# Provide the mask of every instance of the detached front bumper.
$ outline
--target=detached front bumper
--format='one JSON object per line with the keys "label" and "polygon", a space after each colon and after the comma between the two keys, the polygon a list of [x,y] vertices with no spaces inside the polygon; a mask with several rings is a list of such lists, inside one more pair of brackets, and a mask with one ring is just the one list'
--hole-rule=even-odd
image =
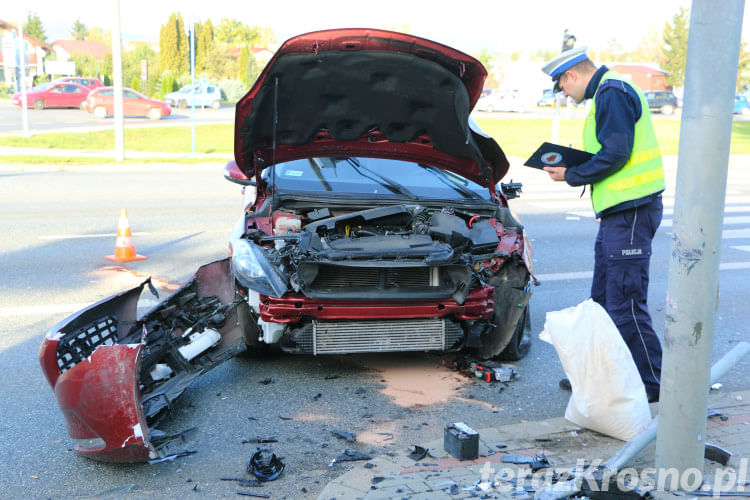
{"label": "detached front bumper", "polygon": [[47,332],[40,349],[39,358],[42,369],[56,396],[76,452],[93,459],[112,462],[134,462],[158,459],[187,453],[187,432],[168,435],[156,428],[168,414],[172,404],[197,377],[243,350],[245,346],[235,307],[234,281],[229,270],[229,260],[225,259],[201,267],[187,284],[140,319],[136,319],[137,301],[145,286],[152,288],[149,279],[132,289],[99,302],[68,317]]}

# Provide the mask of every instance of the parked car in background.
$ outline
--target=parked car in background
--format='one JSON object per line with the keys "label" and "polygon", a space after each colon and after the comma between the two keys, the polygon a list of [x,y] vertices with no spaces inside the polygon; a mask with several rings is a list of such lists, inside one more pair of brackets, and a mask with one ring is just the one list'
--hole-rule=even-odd
{"label": "parked car in background", "polygon": [[750,103],[748,100],[747,96],[743,95],[736,95],[734,99],[734,103],[733,114],[739,114],[746,115],[750,114]]}
{"label": "parked car in background", "polygon": [[210,107],[217,109],[221,106],[222,96],[221,90],[217,85],[197,84],[192,85],[183,86],[180,90],[165,95],[165,101],[171,105],[183,108],[194,105],[197,107]]}
{"label": "parked car in background", "polygon": [[666,115],[670,115],[674,113],[675,109],[680,106],[680,100],[670,91],[644,91],[644,95],[649,105],[650,110]]}
{"label": "parked car in background", "polygon": [[479,98],[475,107],[476,111],[496,112],[500,111],[505,112],[525,112],[530,110],[533,105],[522,91],[517,89],[503,89],[501,90],[493,90],[489,95],[485,95]]}
{"label": "parked car in background", "polygon": [[83,77],[64,77],[55,81],[75,83],[82,86],[87,88],[90,90],[98,87],[102,87],[103,83],[99,79],[95,78]]}
{"label": "parked car in background", "polygon": [[[26,93],[27,106],[39,110],[46,108],[81,108],[89,93],[89,89],[75,83],[63,82],[46,82],[30,89]],[[19,92],[12,96],[11,102],[18,106],[22,106],[22,94]]]}
{"label": "parked car in background", "polygon": [[529,301],[533,282],[530,245],[526,230],[508,205],[521,191],[520,183],[501,183],[511,166],[499,145],[469,118],[488,72],[477,59],[452,48],[410,35],[374,29],[342,29],[308,33],[286,41],[245,96],[237,103],[233,138],[235,159],[226,165],[224,177],[244,186],[243,205],[229,239],[229,257],[202,266],[186,285],[136,319],[138,296],[152,283],[147,278],[141,285],[93,304],[61,321],[46,333],[38,357],[56,397],[77,453],[106,461],[131,462],[173,457],[187,441],[183,434],[158,430],[182,406],[175,401],[195,378],[246,349],[261,355],[274,345],[290,354],[319,356],[362,352],[467,351],[479,358],[522,359],[531,343]]}
{"label": "parked car in background", "polygon": [[[123,88],[123,110],[124,116],[146,116],[155,121],[171,114],[171,108],[166,102],[150,98],[134,90],[127,88]],[[99,87],[91,91],[84,104],[85,109],[101,119],[114,114],[114,91],[113,87]]]}
{"label": "parked car in background", "polygon": [[554,106],[555,102],[555,94],[553,89],[546,89],[542,91],[542,96],[537,102],[537,106],[542,107]]}

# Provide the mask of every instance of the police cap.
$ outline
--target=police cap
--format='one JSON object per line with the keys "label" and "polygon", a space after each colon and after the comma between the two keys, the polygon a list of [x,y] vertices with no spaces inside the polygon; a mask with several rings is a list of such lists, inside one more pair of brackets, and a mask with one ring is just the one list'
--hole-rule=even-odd
{"label": "police cap", "polygon": [[586,59],[587,59],[586,51],[587,47],[583,45],[582,47],[571,49],[561,53],[561,54],[548,62],[542,67],[542,71],[551,77],[554,83],[554,91],[558,92],[561,90],[558,85],[559,79],[564,72],[576,64]]}

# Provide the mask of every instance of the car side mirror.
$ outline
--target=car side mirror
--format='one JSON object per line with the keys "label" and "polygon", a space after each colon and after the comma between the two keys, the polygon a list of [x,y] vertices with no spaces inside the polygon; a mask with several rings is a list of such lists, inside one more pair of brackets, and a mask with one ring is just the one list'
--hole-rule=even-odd
{"label": "car side mirror", "polygon": [[255,186],[256,182],[255,178],[248,178],[239,168],[234,160],[230,160],[225,166],[223,170],[223,174],[225,179],[231,182],[245,186],[250,185]]}

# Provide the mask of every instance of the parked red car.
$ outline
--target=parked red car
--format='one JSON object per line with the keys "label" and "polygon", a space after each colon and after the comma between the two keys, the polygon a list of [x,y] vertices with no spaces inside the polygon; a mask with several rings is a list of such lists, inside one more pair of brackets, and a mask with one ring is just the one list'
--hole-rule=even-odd
{"label": "parked red car", "polygon": [[364,352],[433,351],[470,351],[475,357],[517,360],[528,354],[530,343],[531,250],[525,229],[511,211],[508,200],[519,196],[520,183],[501,183],[510,166],[500,146],[471,122],[470,113],[481,93],[487,72],[478,60],[452,48],[411,35],[371,29],[343,29],[307,33],[285,42],[235,109],[235,159],[225,168],[225,177],[246,186],[245,203],[229,238],[231,257],[202,266],[185,286],[137,319],[137,299],[151,281],[84,308],[47,331],[39,353],[41,367],[56,396],[76,452],[95,459],[120,462],[167,458],[180,454],[184,433],[168,434],[158,429],[176,407],[175,401],[196,377],[246,349],[261,353],[274,343],[287,353],[317,355]]}
{"label": "parked red car", "polygon": [[[155,99],[151,99],[136,91],[128,88],[123,88],[123,108],[124,116],[146,116],[150,119],[154,120],[158,120],[163,117],[171,115],[171,108],[166,102]],[[103,118],[113,115],[114,111],[114,91],[113,87],[98,87],[91,91],[83,106],[87,111],[92,112],[99,118]]]}
{"label": "parked red car", "polygon": [[[89,93],[89,89],[75,83],[67,82],[46,82],[30,89],[26,92],[27,106],[39,110],[46,108],[80,108]],[[22,106],[22,95],[20,92],[12,95],[12,103],[18,106]]]}
{"label": "parked red car", "polygon": [[90,90],[98,87],[102,87],[103,83],[97,78],[81,77],[66,77],[56,80],[62,82],[68,82],[75,83],[82,86],[87,88]]}

